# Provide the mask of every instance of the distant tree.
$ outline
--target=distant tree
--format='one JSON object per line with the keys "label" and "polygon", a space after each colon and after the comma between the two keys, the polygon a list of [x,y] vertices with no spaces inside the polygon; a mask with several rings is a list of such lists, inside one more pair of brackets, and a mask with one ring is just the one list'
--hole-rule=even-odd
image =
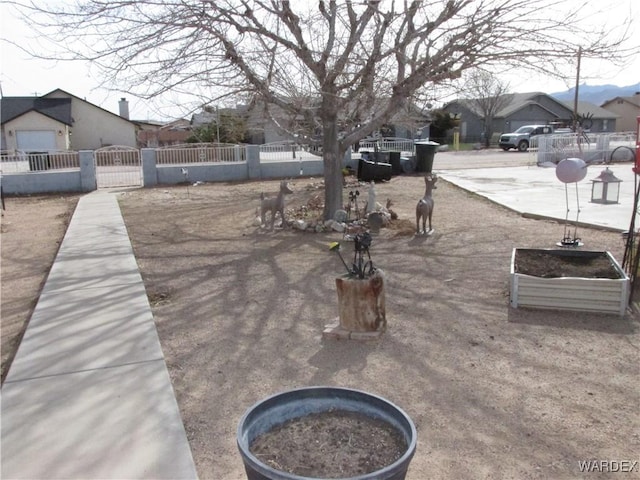
{"label": "distant tree", "polygon": [[[195,128],[190,136],[186,141],[188,143],[230,143],[234,144],[247,143],[247,127],[245,118],[241,115],[223,112],[218,112],[218,118],[210,123]],[[216,111],[204,109],[210,113],[214,113]]]}
{"label": "distant tree", "polygon": [[490,72],[478,69],[472,71],[464,83],[464,90],[466,99],[469,106],[472,110],[478,113],[483,120],[483,142],[485,147],[489,147],[493,133],[493,121],[497,113],[510,103],[511,97],[508,93],[509,88],[508,84],[503,82]]}
{"label": "distant tree", "polygon": [[[596,31],[585,24],[584,3],[553,0],[382,0],[356,1],[320,0],[313,2],[277,0],[79,0],[73,2],[5,1],[20,8],[28,22],[42,38],[45,34],[68,52],[49,55],[45,58],[90,60],[102,70],[105,84],[120,83],[129,92],[148,99],[166,93],[191,93],[208,89],[211,102],[242,94],[275,106],[321,129],[325,186],[324,218],[330,218],[343,204],[342,163],[345,152],[353,143],[389,123],[394,114],[407,106],[408,102],[425,95],[431,98],[435,87],[446,86],[472,68],[499,66],[523,67],[558,76],[555,66],[572,60],[580,44],[583,58],[617,58],[625,52],[620,48],[630,35],[617,29]],[[367,120],[352,124],[342,132],[340,118],[358,118]],[[41,57],[42,52],[28,52]]]}
{"label": "distant tree", "polygon": [[430,132],[429,139],[438,143],[448,143],[449,132],[453,129],[459,126],[460,120],[455,115],[443,110],[438,109],[431,112],[432,118],[430,126]]}

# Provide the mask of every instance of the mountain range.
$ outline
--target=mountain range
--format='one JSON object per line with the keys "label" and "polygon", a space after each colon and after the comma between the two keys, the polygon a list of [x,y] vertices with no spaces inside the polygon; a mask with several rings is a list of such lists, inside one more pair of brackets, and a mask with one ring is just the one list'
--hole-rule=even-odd
{"label": "mountain range", "polygon": [[[579,85],[578,90],[579,100],[600,106],[606,101],[618,97],[629,97],[640,91],[640,83],[622,87],[614,85],[602,85],[592,86],[585,84]],[[575,94],[575,86],[566,91],[548,94],[560,101],[573,101]]]}

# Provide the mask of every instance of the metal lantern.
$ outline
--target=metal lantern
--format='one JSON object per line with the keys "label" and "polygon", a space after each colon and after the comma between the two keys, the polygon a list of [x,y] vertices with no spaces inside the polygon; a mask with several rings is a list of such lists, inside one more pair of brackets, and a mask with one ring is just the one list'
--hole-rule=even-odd
{"label": "metal lantern", "polygon": [[607,166],[607,168],[601,172],[599,176],[592,180],[592,188],[591,203],[612,204],[619,203],[620,184],[622,180],[616,177]]}

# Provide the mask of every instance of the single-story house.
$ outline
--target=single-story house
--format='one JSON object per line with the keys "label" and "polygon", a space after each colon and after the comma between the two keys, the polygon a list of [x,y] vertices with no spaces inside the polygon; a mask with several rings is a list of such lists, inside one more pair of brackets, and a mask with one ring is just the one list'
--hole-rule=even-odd
{"label": "single-story house", "polygon": [[[271,104],[267,112],[264,103],[257,101],[249,104],[238,105],[234,108],[220,108],[219,112],[243,116],[246,120],[247,134],[250,144],[264,144],[287,141],[320,145],[322,133],[318,124],[312,119],[301,114],[292,114],[279,106]],[[386,137],[417,138],[427,138],[431,119],[429,113],[419,109],[411,104],[407,109],[397,112],[381,134]],[[191,123],[193,128],[216,122],[218,113],[214,111],[203,111],[192,116]],[[355,123],[364,123],[364,121],[342,118],[340,122],[345,130]],[[319,102],[308,98],[307,103],[309,112],[319,108]]]}
{"label": "single-story house", "polygon": [[[586,115],[590,118],[588,129],[591,132],[598,133],[615,132],[619,115],[607,109],[602,108],[590,102],[579,101],[577,105],[577,110],[579,115]],[[574,102],[568,101],[562,102],[573,111],[574,106]]]}
{"label": "single-story house", "polygon": [[[542,124],[553,124],[559,126],[572,125],[573,109],[573,102],[566,102],[560,101],[547,94],[540,92],[516,93],[504,95],[502,102],[492,121],[492,130],[494,134],[513,132],[523,125]],[[452,114],[456,114],[460,120],[460,136],[462,142],[476,142],[480,140],[485,129],[485,122],[484,115],[472,99],[458,99],[443,105],[442,110]],[[590,132],[615,131],[617,115],[588,102],[578,102],[578,114],[593,116]]]}
{"label": "single-story house", "polygon": [[616,97],[610,100],[605,101],[600,107],[618,115],[618,118],[616,122],[616,131],[621,132],[636,132],[638,127],[637,122],[638,117],[640,117],[640,92],[636,92],[633,96],[620,97]]}
{"label": "single-story house", "polygon": [[56,89],[42,96],[26,97],[4,97],[0,98],[1,145],[0,149],[4,151],[14,151],[37,152],[63,150],[95,150],[105,146],[116,145],[136,147],[136,125],[128,119],[128,106],[123,98],[120,102],[120,111],[123,115],[117,115],[60,89]]}
{"label": "single-story house", "polygon": [[133,121],[137,127],[137,139],[139,148],[155,148],[183,144],[192,135],[192,128],[189,120],[183,119],[179,119],[167,123],[148,121]]}

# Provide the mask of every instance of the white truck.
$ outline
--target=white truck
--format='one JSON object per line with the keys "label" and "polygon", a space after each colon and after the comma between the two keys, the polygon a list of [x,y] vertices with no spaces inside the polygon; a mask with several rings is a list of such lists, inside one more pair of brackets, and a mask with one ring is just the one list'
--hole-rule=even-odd
{"label": "white truck", "polygon": [[517,129],[515,132],[511,133],[501,134],[499,141],[499,147],[506,151],[512,148],[524,153],[528,150],[530,143],[530,138],[539,135],[553,134],[554,130],[552,126],[548,125],[526,125]]}

